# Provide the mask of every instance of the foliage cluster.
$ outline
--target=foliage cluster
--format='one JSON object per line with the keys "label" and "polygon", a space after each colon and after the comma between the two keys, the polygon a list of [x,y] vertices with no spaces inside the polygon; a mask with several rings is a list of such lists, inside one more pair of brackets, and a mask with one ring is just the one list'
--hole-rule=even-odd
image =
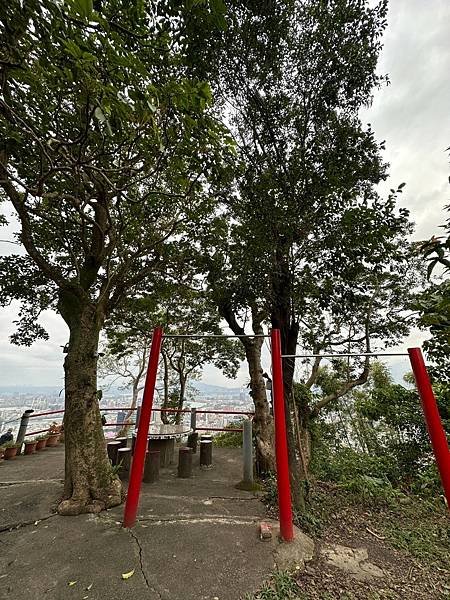
{"label": "foliage cluster", "polygon": [[[424,346],[434,365],[432,372],[438,382],[450,383],[450,277],[450,216],[448,216],[442,228],[445,233],[441,236],[434,236],[423,244],[421,249],[428,261],[428,273],[429,284],[425,290],[416,297],[415,307],[420,313],[420,322],[422,326],[428,328],[431,334],[431,338],[425,342]],[[445,210],[450,214],[450,205],[446,205]]]}
{"label": "foliage cluster", "polygon": [[[417,391],[394,382],[385,366],[376,362],[372,367],[370,376],[366,385],[351,393],[329,409],[314,422],[312,429],[314,450],[311,468],[314,475],[321,480],[334,482],[364,499],[388,499],[394,495],[394,489],[410,491],[424,495],[438,495],[442,493],[422,411]],[[450,425],[449,392],[447,385],[436,385],[435,390],[444,426],[448,430]],[[333,377],[328,369],[327,378]]]}
{"label": "foliage cluster", "polygon": [[[238,448],[242,447],[242,432],[236,432],[228,431],[226,432],[222,432],[214,437],[214,444],[218,447],[229,447]],[[242,428],[243,424],[242,420],[237,421],[233,422],[227,424],[226,427],[232,429],[237,429]]]}

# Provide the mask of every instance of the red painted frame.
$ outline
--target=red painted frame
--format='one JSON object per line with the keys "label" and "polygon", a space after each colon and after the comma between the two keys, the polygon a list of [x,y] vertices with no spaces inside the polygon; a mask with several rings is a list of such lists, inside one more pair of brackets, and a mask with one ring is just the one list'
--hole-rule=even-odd
{"label": "red painted frame", "polygon": [[445,495],[447,500],[447,505],[450,511],[450,452],[446,435],[442,423],[434,394],[422,353],[420,348],[410,348],[408,351],[417,387],[421,401],[427,427]]}
{"label": "red painted frame", "polygon": [[280,331],[272,328],[271,337],[272,375],[273,379],[272,383],[275,427],[275,446],[277,470],[277,483],[279,507],[280,535],[281,539],[288,542],[292,541],[294,537],[292,518],[291,490],[290,484],[285,412],[283,374],[282,364]]}
{"label": "red painted frame", "polygon": [[123,526],[128,528],[134,526],[136,519],[143,474],[145,463],[145,459],[148,443],[148,434],[151,415],[159,360],[162,341],[163,331],[162,327],[156,327],[153,333],[149,360],[149,364],[147,372],[139,423],[130,474],[128,490],[124,512]]}

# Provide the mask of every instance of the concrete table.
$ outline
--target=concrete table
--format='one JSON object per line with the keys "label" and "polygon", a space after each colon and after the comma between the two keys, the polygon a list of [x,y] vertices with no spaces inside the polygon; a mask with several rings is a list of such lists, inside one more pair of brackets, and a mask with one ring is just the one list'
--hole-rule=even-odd
{"label": "concrete table", "polygon": [[[175,440],[179,439],[192,433],[192,429],[188,426],[184,425],[160,424],[151,424],[149,429],[148,440],[148,450],[158,450],[160,453],[160,467],[168,467],[173,461],[174,450],[175,446]],[[136,432],[133,432],[132,437],[132,449],[134,453],[134,447],[136,436]]]}

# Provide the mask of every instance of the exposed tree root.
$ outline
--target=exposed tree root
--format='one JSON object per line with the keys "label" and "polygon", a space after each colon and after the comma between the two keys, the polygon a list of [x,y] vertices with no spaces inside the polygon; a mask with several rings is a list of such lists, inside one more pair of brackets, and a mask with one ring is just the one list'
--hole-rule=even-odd
{"label": "exposed tree root", "polygon": [[96,514],[102,511],[115,506],[120,505],[123,499],[122,485],[119,479],[114,479],[111,483],[109,487],[104,490],[99,490],[94,497],[76,497],[75,495],[68,499],[62,500],[57,509],[59,514],[65,516],[75,516],[81,514],[91,513]]}

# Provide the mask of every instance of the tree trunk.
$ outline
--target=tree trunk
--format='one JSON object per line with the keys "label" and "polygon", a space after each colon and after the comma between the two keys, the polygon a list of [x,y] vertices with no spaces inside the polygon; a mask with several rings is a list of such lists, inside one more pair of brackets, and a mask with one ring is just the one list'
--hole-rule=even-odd
{"label": "tree trunk", "polygon": [[[163,402],[161,408],[163,409],[169,407],[169,371],[168,358],[166,354],[162,352],[164,371],[163,381],[164,385],[164,397]],[[164,424],[169,424],[169,419],[168,414],[162,410],[160,414],[161,420]]]}
{"label": "tree trunk", "polygon": [[180,374],[179,380],[180,386],[178,402],[176,415],[175,422],[177,425],[181,422],[183,414],[181,411],[183,409],[187,379],[187,375]]}
{"label": "tree trunk", "polygon": [[[274,446],[274,425],[267,397],[264,377],[261,365],[261,350],[264,338],[241,337],[240,340],[244,347],[250,378],[250,394],[254,403],[255,413],[253,422],[256,442],[256,470],[260,474],[276,470]],[[226,300],[218,303],[220,315],[224,318],[235,335],[245,336],[245,331],[238,323],[231,307]],[[264,317],[256,309],[252,307],[252,328],[255,335],[263,334],[262,322]]]}
{"label": "tree trunk", "polygon": [[137,411],[136,411],[139,389],[139,380],[134,378],[132,389],[132,402],[130,408],[125,417],[123,423],[122,427],[116,435],[116,437],[126,437],[131,426],[130,420],[134,417],[136,421],[137,415]]}
{"label": "tree trunk", "polygon": [[267,398],[265,382],[261,365],[261,349],[264,338],[255,338],[251,341],[244,343],[250,378],[250,394],[254,403],[255,411],[253,422],[253,429],[255,434],[256,444],[256,470],[259,475],[275,470],[274,435],[274,424]]}
{"label": "tree trunk", "polygon": [[75,296],[65,292],[60,295],[59,309],[70,330],[69,348],[64,364],[65,376],[65,475],[64,500],[59,504],[58,513],[65,515],[74,515],[87,512],[96,512],[120,504],[122,499],[122,489],[120,481],[112,472],[106,449],[97,394],[97,357],[99,333],[103,322],[103,315],[99,315],[98,307],[88,301],[82,302]]}

